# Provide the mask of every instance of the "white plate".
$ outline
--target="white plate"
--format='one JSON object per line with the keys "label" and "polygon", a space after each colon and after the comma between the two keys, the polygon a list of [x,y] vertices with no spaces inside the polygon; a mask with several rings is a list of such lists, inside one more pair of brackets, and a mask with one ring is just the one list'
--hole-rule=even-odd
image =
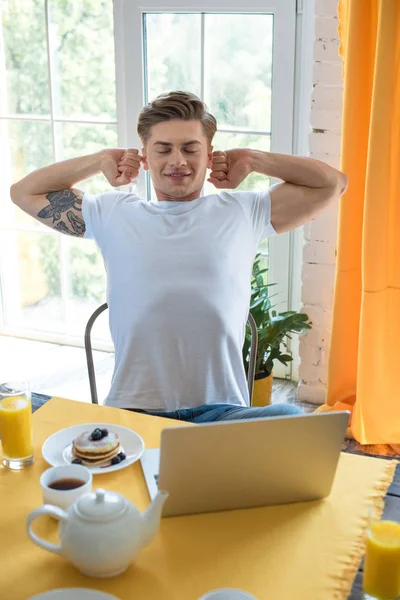
{"label": "white plate", "polygon": [[42,454],[45,460],[52,466],[60,466],[72,463],[72,442],[77,436],[87,430],[92,431],[97,428],[105,428],[119,435],[121,449],[126,455],[126,459],[117,464],[106,467],[93,466],[89,468],[93,474],[104,474],[122,469],[130,465],[139,460],[143,453],[144,449],[144,443],[142,438],[134,431],[125,427],[108,423],[89,423],[68,427],[57,432],[48,438],[44,443],[42,447]]}
{"label": "white plate", "polygon": [[115,596],[100,591],[81,588],[66,588],[64,589],[59,589],[46,592],[39,594],[27,600],[120,600]]}

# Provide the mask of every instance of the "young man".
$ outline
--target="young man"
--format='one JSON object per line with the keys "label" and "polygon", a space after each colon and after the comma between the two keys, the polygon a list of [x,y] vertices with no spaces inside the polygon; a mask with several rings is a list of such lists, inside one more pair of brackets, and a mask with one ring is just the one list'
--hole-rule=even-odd
{"label": "young man", "polygon": [[[143,109],[138,118],[138,133],[143,145],[142,150],[107,149],[95,154],[58,163],[35,171],[11,187],[11,199],[22,209],[41,222],[65,234],[94,239],[102,252],[108,277],[108,301],[111,334],[115,347],[115,366],[111,388],[105,404],[199,422],[298,413],[300,409],[289,405],[275,405],[263,408],[250,408],[242,354],[251,290],[252,265],[262,238],[296,228],[316,216],[345,191],[347,182],[344,174],[316,160],[275,154],[247,149],[237,149],[213,153],[212,141],[217,127],[216,120],[197,97],[190,93],[173,92],[159,96]],[[158,200],[148,202],[132,193],[113,191],[91,197],[73,186],[101,171],[113,187],[129,184],[137,177],[141,166],[150,173]],[[207,168],[211,169],[209,180],[218,189],[235,189],[252,171],[283,180],[266,192],[223,192],[201,197]]]}

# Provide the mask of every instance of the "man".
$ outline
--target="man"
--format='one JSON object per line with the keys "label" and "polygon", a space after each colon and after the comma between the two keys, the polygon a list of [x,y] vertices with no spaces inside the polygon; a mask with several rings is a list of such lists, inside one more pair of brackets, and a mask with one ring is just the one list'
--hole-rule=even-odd
{"label": "man", "polygon": [[[344,174],[319,161],[246,149],[237,149],[213,153],[212,141],[217,127],[216,120],[196,96],[183,92],[171,92],[160,96],[143,109],[138,118],[138,133],[143,145],[142,150],[107,149],[91,155],[65,161],[35,171],[11,187],[12,200],[35,219],[65,234],[94,239],[102,252],[108,277],[107,301],[110,309],[110,327],[115,349],[115,366],[111,388],[105,404],[199,422],[299,413],[299,408],[288,405],[274,405],[263,408],[250,408],[242,352],[250,299],[252,266],[261,239],[293,229],[316,216],[345,191],[347,182]],[[148,202],[132,193],[114,191],[92,196],[75,188],[76,183],[102,172],[113,187],[129,184],[137,177],[141,166],[150,172],[157,200]],[[228,192],[200,196],[208,168],[212,169],[209,180],[218,189],[235,189],[252,171],[283,180],[266,192]]]}

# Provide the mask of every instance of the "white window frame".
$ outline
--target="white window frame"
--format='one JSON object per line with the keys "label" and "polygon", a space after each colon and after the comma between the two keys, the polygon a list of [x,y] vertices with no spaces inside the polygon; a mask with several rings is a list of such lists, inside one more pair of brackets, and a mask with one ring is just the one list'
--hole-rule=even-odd
{"label": "white window frame", "polygon": [[[209,13],[258,13],[274,15],[273,47],[274,59],[272,75],[271,152],[291,154],[293,149],[293,129],[296,25],[296,0],[252,0],[250,6],[243,0],[155,0],[114,0],[115,53],[117,65],[117,100],[118,132],[123,146],[141,148],[141,143],[136,130],[137,116],[146,100],[144,85],[145,78],[143,20],[146,13],[159,12]],[[271,237],[269,243],[270,255],[268,276],[270,281],[276,283],[280,294],[277,310],[288,310],[290,306],[290,259],[292,242],[290,232],[276,237]],[[286,368],[279,363],[274,370],[274,374],[279,377],[290,377],[291,371],[290,366]],[[137,184],[138,194],[146,195],[145,173],[142,173]],[[204,26],[201,30],[202,54],[204,46]]]}
{"label": "white window frame", "polygon": [[[309,155],[309,134],[311,130],[310,115],[313,80],[315,26],[315,0],[297,0],[296,31],[295,97],[293,155],[305,156]],[[301,296],[304,235],[304,227],[299,227],[290,233],[291,246],[290,259],[289,290],[289,310],[300,310],[302,306]],[[291,379],[295,381],[299,380],[300,355],[299,351],[300,337],[294,334],[290,343],[290,349],[293,359],[291,366]]]}

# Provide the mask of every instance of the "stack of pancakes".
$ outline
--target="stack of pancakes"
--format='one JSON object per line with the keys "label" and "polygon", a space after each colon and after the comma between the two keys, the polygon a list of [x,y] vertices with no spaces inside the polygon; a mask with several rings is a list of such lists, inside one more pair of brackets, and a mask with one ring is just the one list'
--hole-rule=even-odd
{"label": "stack of pancakes", "polygon": [[80,459],[84,465],[91,466],[98,466],[110,463],[113,457],[117,456],[120,451],[120,444],[118,434],[110,432],[99,440],[91,440],[92,431],[85,431],[74,439],[72,450],[74,457]]}

